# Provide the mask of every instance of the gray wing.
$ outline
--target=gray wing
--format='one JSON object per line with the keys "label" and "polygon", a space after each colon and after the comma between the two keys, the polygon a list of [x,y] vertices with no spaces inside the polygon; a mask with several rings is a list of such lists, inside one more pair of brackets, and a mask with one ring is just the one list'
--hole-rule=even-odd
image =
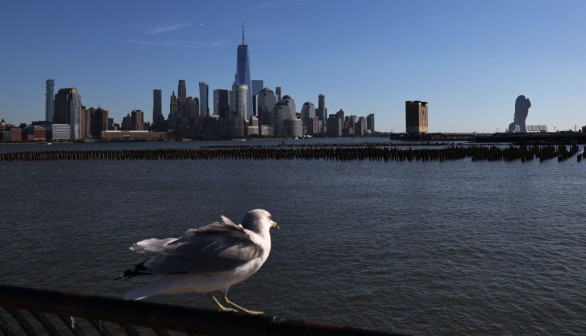
{"label": "gray wing", "polygon": [[189,230],[180,238],[168,241],[161,252],[145,262],[144,266],[148,271],[158,274],[181,273],[195,272],[200,273],[213,273],[231,270],[252,260],[262,255],[262,247],[252,241],[249,235],[253,234],[233,223],[224,221],[213,223],[198,229]]}

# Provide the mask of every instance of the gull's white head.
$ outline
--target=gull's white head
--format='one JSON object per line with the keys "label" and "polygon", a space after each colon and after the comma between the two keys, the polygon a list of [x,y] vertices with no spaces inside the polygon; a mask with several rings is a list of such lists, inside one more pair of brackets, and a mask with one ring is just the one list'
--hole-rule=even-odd
{"label": "gull's white head", "polygon": [[256,209],[248,212],[245,216],[242,222],[242,226],[246,229],[250,230],[257,233],[268,232],[271,227],[279,228],[279,226],[276,222],[272,220],[272,216],[268,211],[261,209]]}

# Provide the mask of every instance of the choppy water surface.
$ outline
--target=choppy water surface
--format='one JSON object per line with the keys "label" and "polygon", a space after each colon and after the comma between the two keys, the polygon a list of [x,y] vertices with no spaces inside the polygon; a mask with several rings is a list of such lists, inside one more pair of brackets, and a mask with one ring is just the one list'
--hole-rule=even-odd
{"label": "choppy water surface", "polygon": [[[142,260],[127,248],[140,238],[177,236],[189,228],[209,223],[222,214],[239,221],[248,209],[266,208],[281,225],[281,230],[273,232],[273,248],[268,261],[255,276],[231,289],[231,297],[240,304],[291,319],[303,319],[349,324],[354,326],[427,335],[546,334],[586,334],[586,163],[548,161],[543,163],[453,161],[449,162],[363,162],[214,160],[206,161],[82,161],[4,162],[0,164],[1,187],[0,283],[120,297],[127,290],[143,284],[144,280],[113,281],[121,271]],[[214,308],[204,295],[156,296],[150,300]]]}

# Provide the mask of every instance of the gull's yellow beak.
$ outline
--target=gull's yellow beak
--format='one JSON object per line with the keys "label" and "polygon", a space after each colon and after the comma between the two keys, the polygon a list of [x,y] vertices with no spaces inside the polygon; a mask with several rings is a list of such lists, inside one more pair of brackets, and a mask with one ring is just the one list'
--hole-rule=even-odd
{"label": "gull's yellow beak", "polygon": [[278,223],[274,221],[271,220],[271,227],[276,228],[278,230],[280,228]]}

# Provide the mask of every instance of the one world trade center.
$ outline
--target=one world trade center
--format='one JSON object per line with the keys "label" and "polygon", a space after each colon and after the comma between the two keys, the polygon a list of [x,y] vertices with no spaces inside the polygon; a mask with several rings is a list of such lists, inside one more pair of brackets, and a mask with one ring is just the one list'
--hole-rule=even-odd
{"label": "one world trade center", "polygon": [[242,43],[238,46],[237,51],[237,69],[235,77],[235,84],[246,84],[248,89],[247,106],[247,113],[246,118],[249,118],[252,114],[252,108],[251,85],[249,61],[248,47],[245,43],[244,36],[244,25],[242,25]]}

